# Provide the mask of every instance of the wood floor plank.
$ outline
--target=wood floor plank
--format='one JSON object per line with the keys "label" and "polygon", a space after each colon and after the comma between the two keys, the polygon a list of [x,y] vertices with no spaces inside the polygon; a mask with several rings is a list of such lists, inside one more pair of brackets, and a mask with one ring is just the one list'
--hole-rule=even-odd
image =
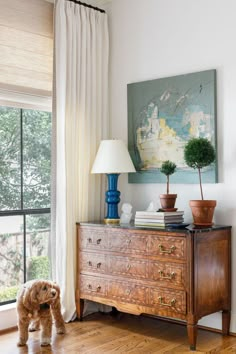
{"label": "wood floor plank", "polygon": [[[29,339],[27,347],[18,348],[16,345],[18,335],[17,331],[14,331],[0,335],[0,353],[3,354],[46,354],[50,353],[59,354],[156,354],[181,354],[190,353],[187,335],[186,327],[178,324],[174,324],[152,318],[125,314],[121,314],[116,317],[97,313],[86,317],[82,322],[76,321],[66,324],[67,335],[57,335],[53,329],[52,345],[48,347],[40,347],[40,331],[29,334]],[[203,330],[198,330],[197,349],[194,354],[236,353],[236,337],[230,336],[223,336],[219,333],[215,333]]]}

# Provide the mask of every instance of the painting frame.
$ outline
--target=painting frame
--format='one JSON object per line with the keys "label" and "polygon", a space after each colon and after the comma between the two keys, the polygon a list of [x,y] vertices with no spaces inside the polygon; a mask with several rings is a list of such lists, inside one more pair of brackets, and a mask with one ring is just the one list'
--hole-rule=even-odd
{"label": "painting frame", "polygon": [[[130,173],[128,179],[129,183],[165,183],[166,178],[160,171],[161,163],[167,160],[175,162],[177,166],[175,174],[171,176],[171,183],[198,183],[198,175],[197,171],[188,167],[185,162],[183,156],[184,147],[188,140],[194,137],[204,137],[211,141],[216,151],[217,156],[217,111],[216,88],[216,69],[202,71],[163,78],[139,82],[127,84],[128,119],[128,149],[133,162],[136,169],[136,173]],[[203,183],[218,183],[218,167],[216,158],[215,162],[202,170],[202,179]]]}

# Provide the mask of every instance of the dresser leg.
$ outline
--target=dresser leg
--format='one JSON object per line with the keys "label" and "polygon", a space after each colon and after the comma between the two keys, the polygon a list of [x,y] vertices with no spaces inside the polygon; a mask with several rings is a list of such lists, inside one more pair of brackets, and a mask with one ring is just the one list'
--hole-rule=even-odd
{"label": "dresser leg", "polygon": [[222,331],[223,335],[227,335],[229,334],[230,320],[231,316],[231,312],[228,310],[223,310],[222,313]]}
{"label": "dresser leg", "polygon": [[190,346],[190,350],[195,351],[196,349],[197,332],[197,324],[187,324],[187,329],[189,342]]}
{"label": "dresser leg", "polygon": [[83,318],[84,303],[84,300],[82,299],[78,299],[76,303],[76,307],[77,317],[81,322]]}

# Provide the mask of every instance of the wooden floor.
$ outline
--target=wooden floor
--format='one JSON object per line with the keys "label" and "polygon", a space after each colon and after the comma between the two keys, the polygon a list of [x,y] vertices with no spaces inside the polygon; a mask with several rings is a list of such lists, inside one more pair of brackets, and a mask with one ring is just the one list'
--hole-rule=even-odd
{"label": "wooden floor", "polygon": [[[40,331],[29,334],[28,346],[20,348],[16,347],[17,337],[17,331],[13,331],[5,334],[0,335],[0,354],[48,353],[69,354],[95,354],[114,353],[118,354],[125,353],[134,354],[163,353],[167,354],[178,353],[182,354],[191,352],[189,351],[186,327],[178,324],[174,324],[151,318],[122,314],[114,316],[97,313],[85,318],[82,322],[76,321],[66,325],[67,334],[63,335],[57,335],[53,333],[52,343],[51,347],[39,347]],[[198,331],[197,349],[194,353],[236,353],[236,337],[228,336],[224,337],[220,334],[203,330]]]}

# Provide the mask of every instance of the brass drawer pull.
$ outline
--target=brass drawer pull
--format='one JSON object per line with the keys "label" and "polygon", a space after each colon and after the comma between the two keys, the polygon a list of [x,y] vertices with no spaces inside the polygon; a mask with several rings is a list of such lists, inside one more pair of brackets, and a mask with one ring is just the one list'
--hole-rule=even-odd
{"label": "brass drawer pull", "polygon": [[96,243],[95,241],[94,243],[91,238],[89,238],[87,239],[88,243],[96,245],[96,244],[99,245],[101,243],[102,239],[97,239]]}
{"label": "brass drawer pull", "polygon": [[127,239],[126,241],[126,245],[129,246],[131,243],[131,239]]}
{"label": "brass drawer pull", "polygon": [[100,292],[99,291],[101,290],[101,286],[99,284],[96,288],[96,290],[93,290],[93,289],[91,284],[87,284],[89,285],[87,286],[89,290],[94,291]]}
{"label": "brass drawer pull", "polygon": [[170,304],[166,303],[163,302],[163,297],[159,296],[158,298],[159,300],[159,304],[163,306],[172,307],[175,305],[176,301],[176,300],[174,297],[170,302]]}
{"label": "brass drawer pull", "polygon": [[175,246],[171,246],[170,249],[165,250],[164,246],[160,244],[158,247],[159,247],[160,253],[172,254],[175,250],[177,248]]}
{"label": "brass drawer pull", "polygon": [[[97,268],[100,268],[102,264],[100,261],[98,264],[97,262]],[[88,264],[91,268],[92,266],[92,261],[88,261]]]}
{"label": "brass drawer pull", "polygon": [[131,293],[131,289],[126,289],[126,293],[125,291],[126,295],[130,295]]}
{"label": "brass drawer pull", "polygon": [[167,275],[165,276],[163,271],[159,270],[160,278],[163,279],[172,280],[175,276],[177,274],[173,273],[175,272],[167,273]]}

